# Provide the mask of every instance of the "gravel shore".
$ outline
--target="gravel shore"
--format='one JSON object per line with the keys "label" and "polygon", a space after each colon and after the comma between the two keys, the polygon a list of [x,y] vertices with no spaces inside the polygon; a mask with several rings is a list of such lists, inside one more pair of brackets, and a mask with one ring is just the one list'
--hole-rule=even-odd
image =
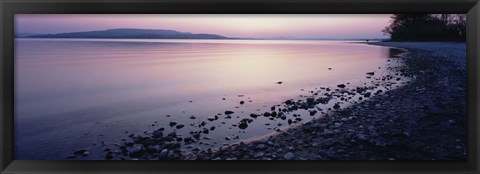
{"label": "gravel shore", "polygon": [[393,47],[397,47],[409,49],[417,49],[427,51],[431,53],[435,57],[437,56],[450,61],[455,62],[457,67],[466,68],[466,42],[372,42],[371,45],[375,45]]}
{"label": "gravel shore", "polygon": [[227,146],[215,151],[201,151],[195,159],[220,160],[236,159],[241,160],[462,160],[466,159],[466,96],[465,43],[415,43],[379,42],[368,44],[403,48],[407,51],[396,59],[402,59],[405,66],[400,66],[392,69],[393,72],[399,72],[398,76],[409,78],[409,82],[402,86],[382,93],[362,102],[357,103],[342,109],[334,109],[324,117],[258,141]]}
{"label": "gravel shore", "polygon": [[[204,128],[199,131],[192,131],[188,137],[182,137],[174,132],[168,133],[162,128],[145,135],[132,135],[115,149],[106,149],[105,159],[173,160],[462,160],[466,159],[466,60],[465,43],[441,43],[376,42],[367,44],[390,47],[387,71],[379,68],[370,72],[362,72],[370,82],[359,86],[354,86],[347,82],[333,87],[319,87],[317,91],[311,91],[312,95],[296,99],[291,99],[271,107],[271,111],[263,113],[252,113],[238,123],[238,129],[244,129],[259,117],[266,117],[273,121],[278,120],[286,120],[291,127],[288,129],[275,129],[275,134],[235,144],[230,144],[217,148],[201,149],[192,145],[202,143],[201,139],[216,127]],[[297,111],[312,116],[321,115],[320,117],[309,122],[304,123]],[[184,151],[184,146],[192,146],[192,150]],[[230,116],[233,111],[225,111],[225,115]],[[169,126],[182,126],[172,122]],[[79,151],[74,153],[82,155],[85,151]],[[217,121],[217,117],[211,119]]]}

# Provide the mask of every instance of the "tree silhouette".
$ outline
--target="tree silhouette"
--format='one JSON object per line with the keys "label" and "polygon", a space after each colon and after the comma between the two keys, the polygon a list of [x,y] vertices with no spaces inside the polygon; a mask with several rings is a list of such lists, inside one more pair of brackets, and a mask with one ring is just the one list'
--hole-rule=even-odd
{"label": "tree silhouette", "polygon": [[392,18],[391,24],[382,31],[386,34],[390,35],[390,40],[395,41],[466,41],[466,22],[464,14],[456,15],[458,14],[394,14],[390,17]]}

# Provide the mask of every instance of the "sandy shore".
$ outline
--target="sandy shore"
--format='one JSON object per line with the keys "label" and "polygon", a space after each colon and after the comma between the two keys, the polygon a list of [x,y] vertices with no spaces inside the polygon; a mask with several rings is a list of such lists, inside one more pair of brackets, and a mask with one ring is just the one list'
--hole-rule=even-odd
{"label": "sandy shore", "polygon": [[[466,75],[465,64],[466,60],[465,43],[448,43],[379,42],[368,44],[393,47],[404,48],[408,51],[398,57],[406,65],[392,68],[396,78],[402,77],[409,78],[409,82],[398,88],[383,92],[367,100],[342,109],[332,109],[331,113],[324,117],[265,139],[247,144],[242,143],[225,147],[216,151],[201,151],[195,159],[229,160],[227,159],[250,160],[260,159],[265,160],[408,160],[453,160],[466,159]],[[359,88],[350,90],[347,86],[346,90],[358,92]],[[391,78],[388,74],[385,78]]]}

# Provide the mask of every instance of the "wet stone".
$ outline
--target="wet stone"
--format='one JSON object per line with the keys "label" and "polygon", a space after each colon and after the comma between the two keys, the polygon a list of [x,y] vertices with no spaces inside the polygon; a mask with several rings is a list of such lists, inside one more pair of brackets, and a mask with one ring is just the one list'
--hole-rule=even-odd
{"label": "wet stone", "polygon": [[333,106],[333,109],[337,109],[335,110],[340,109],[340,105],[338,103],[334,103],[336,104]]}
{"label": "wet stone", "polygon": [[290,105],[294,103],[290,100],[286,100],[285,103],[285,104]]}
{"label": "wet stone", "polygon": [[292,160],[294,158],[294,154],[291,152],[289,152],[287,153],[282,157],[286,160]]}
{"label": "wet stone", "polygon": [[264,156],[264,153],[263,152],[259,152],[257,153],[252,157],[256,158],[260,158]]}
{"label": "wet stone", "polygon": [[275,111],[274,110],[271,114],[272,117],[276,117],[277,116],[277,112]]}
{"label": "wet stone", "polygon": [[263,144],[259,144],[258,146],[257,144],[257,150],[262,150],[266,148],[267,147]]}
{"label": "wet stone", "polygon": [[364,134],[358,134],[356,137],[357,140],[360,141],[367,141],[368,139],[366,135]]}
{"label": "wet stone", "polygon": [[135,144],[135,145],[131,147],[127,147],[127,150],[130,156],[133,157],[141,157],[143,154],[143,145]]}
{"label": "wet stone", "polygon": [[83,154],[87,153],[89,152],[85,149],[80,149],[78,150],[77,150],[72,154],[77,155],[85,155]]}
{"label": "wet stone", "polygon": [[263,115],[266,117],[269,117],[271,114],[269,112],[265,112]]}
{"label": "wet stone", "polygon": [[160,151],[159,156],[160,158],[164,158],[168,156],[169,152],[168,149],[164,149]]}
{"label": "wet stone", "polygon": [[323,144],[328,145],[326,146],[331,146],[332,145],[336,142],[334,138],[327,138],[329,139],[325,139],[323,142]]}
{"label": "wet stone", "polygon": [[202,133],[207,134],[209,133],[209,129],[204,128],[202,132]]}

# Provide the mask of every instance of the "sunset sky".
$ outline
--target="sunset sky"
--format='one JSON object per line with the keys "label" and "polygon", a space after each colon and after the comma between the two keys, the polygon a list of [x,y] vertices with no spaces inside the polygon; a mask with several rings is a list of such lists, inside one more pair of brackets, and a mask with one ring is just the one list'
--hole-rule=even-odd
{"label": "sunset sky", "polygon": [[184,32],[217,34],[229,37],[242,37],[265,38],[285,37],[300,38],[321,38],[344,39],[367,38],[386,38],[381,31],[390,21],[390,14],[344,14],[340,15],[336,14],[328,15],[324,14],[312,15],[252,15],[221,15],[177,14],[163,14],[149,15],[139,14],[135,15],[129,14],[116,15],[84,14],[73,15],[57,14],[45,15],[47,14],[20,14],[15,16],[15,27],[16,33],[38,33],[47,34],[70,32],[89,31],[119,28],[160,29],[169,29]]}

